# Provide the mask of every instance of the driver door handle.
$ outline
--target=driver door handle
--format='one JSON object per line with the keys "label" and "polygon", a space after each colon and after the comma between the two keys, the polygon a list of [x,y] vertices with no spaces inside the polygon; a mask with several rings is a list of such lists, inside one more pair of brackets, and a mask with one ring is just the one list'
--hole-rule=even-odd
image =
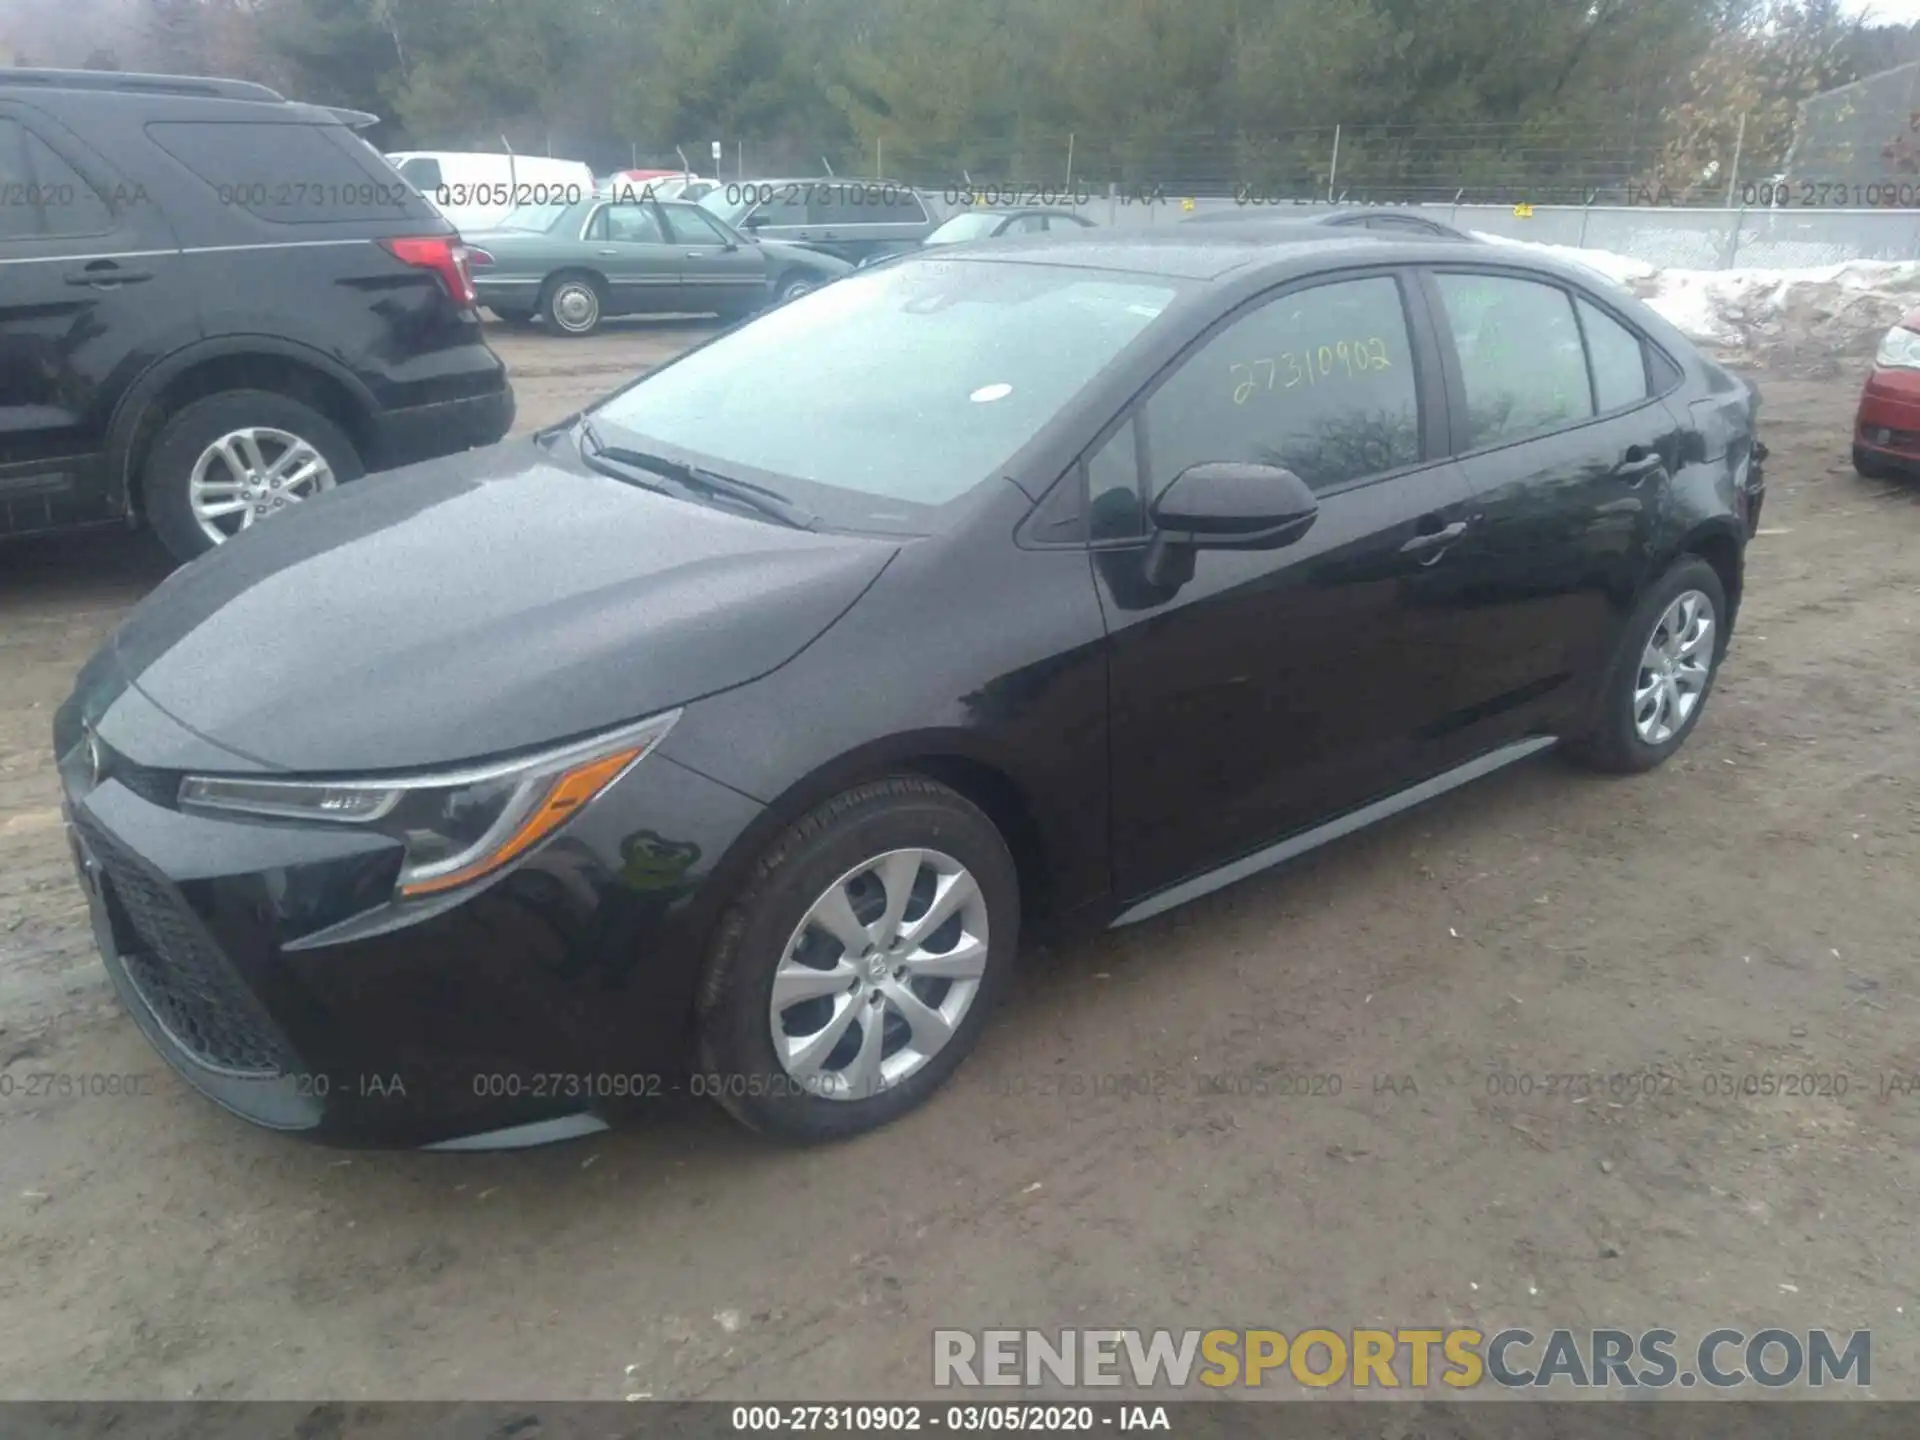
{"label": "driver door handle", "polygon": [[93,261],[82,268],[66,272],[63,278],[68,285],[104,288],[147,281],[154,279],[152,271],[123,268],[113,261]]}
{"label": "driver door handle", "polygon": [[[1411,554],[1442,550],[1463,535],[1469,527],[1467,521],[1461,520],[1431,532],[1418,534],[1408,540],[1400,547],[1402,553]],[[1431,558],[1438,559],[1437,553]]]}
{"label": "driver door handle", "polygon": [[1628,448],[1622,460],[1612,472],[1615,477],[1627,480],[1633,485],[1637,485],[1649,475],[1660,469],[1664,463],[1663,458],[1657,450],[1649,450],[1637,444]]}

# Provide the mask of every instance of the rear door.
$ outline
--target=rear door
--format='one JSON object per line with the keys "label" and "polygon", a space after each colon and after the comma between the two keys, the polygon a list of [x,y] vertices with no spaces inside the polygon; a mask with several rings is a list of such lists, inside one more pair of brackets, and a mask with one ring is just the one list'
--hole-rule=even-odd
{"label": "rear door", "polygon": [[604,204],[587,223],[587,235],[592,255],[609,282],[609,312],[614,314],[657,313],[702,308],[689,303],[683,284],[681,250],[666,234],[659,206],[637,198]]}
{"label": "rear door", "polygon": [[717,222],[695,205],[672,205],[659,208],[671,241],[679,247],[679,262],[684,301],[688,311],[726,313],[746,309],[768,298],[765,253],[756,246],[742,245]]}
{"label": "rear door", "polygon": [[1450,266],[1426,272],[1451,401],[1452,445],[1485,515],[1461,557],[1476,578],[1474,601],[1485,618],[1472,666],[1482,721],[1462,742],[1472,745],[1576,713],[1607,660],[1648,565],[1654,527],[1680,454],[1682,428],[1651,385],[1646,340],[1596,298],[1555,279],[1532,273]]}
{"label": "rear door", "polygon": [[0,533],[17,533],[105,517],[119,506],[118,487],[107,471],[105,449],[113,409],[139,372],[156,357],[199,336],[197,305],[174,232],[153,196],[44,113],[23,105],[0,103]]}
{"label": "rear door", "polygon": [[[1418,289],[1389,269],[1312,282],[1246,307],[1178,361],[1148,397],[1090,452],[1082,468],[1090,540],[1111,642],[1114,881],[1123,898],[1137,897],[1410,784],[1437,769],[1436,738],[1452,731],[1455,688],[1448,679],[1479,620],[1465,603],[1455,548],[1473,523],[1473,492],[1445,452],[1441,378]],[[1142,582],[1147,506],[1184,468],[1207,461],[1254,461],[1293,468],[1317,494],[1319,515],[1301,540],[1273,551],[1200,550],[1192,578],[1169,591]]]}

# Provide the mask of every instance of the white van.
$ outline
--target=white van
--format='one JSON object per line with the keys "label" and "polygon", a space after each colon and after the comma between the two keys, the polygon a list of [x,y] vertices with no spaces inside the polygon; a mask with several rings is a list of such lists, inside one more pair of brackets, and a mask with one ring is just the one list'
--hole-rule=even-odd
{"label": "white van", "polygon": [[506,153],[413,151],[388,153],[387,160],[464,234],[489,229],[521,204],[571,204],[594,191],[592,168],[581,162]]}

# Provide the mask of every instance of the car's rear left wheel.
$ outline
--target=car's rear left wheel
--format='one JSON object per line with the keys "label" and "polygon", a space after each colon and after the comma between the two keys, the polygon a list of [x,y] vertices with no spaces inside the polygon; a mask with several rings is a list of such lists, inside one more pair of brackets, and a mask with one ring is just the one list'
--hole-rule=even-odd
{"label": "car's rear left wheel", "polygon": [[1696,555],[1683,556],[1642,596],[1623,632],[1621,646],[1595,698],[1593,711],[1584,733],[1569,738],[1566,749],[1593,768],[1616,773],[1637,773],[1657,766],[1679,749],[1700,719],[1726,647],[1728,607],[1723,584],[1712,565]]}
{"label": "car's rear left wheel", "polygon": [[1018,945],[1019,883],[1006,844],[988,817],[958,793],[930,781],[904,776],[863,785],[819,806],[771,844],[719,927],[702,984],[698,1015],[699,1087],[748,1125],[781,1141],[808,1143],[851,1136],[885,1124],[921,1103],[948,1078],[972,1047],[1008,977]]}
{"label": "car's rear left wheel", "polygon": [[604,317],[605,298],[602,286],[593,276],[581,274],[564,274],[551,278],[544,287],[540,304],[541,312],[550,328],[560,334],[572,337],[583,337],[596,332]]}

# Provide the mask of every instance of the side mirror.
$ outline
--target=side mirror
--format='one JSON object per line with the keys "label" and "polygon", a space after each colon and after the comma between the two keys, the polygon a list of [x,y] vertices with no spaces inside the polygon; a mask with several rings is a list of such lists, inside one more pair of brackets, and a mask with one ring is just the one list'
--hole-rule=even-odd
{"label": "side mirror", "polygon": [[749,231],[756,231],[766,223],[765,217],[757,212],[746,215],[741,223],[741,227]]}
{"label": "side mirror", "polygon": [[1194,552],[1201,549],[1272,549],[1291,544],[1305,534],[1317,518],[1318,502],[1303,480],[1291,470],[1259,463],[1200,463],[1180,473],[1149,509],[1155,532],[1143,559],[1149,581],[1159,586],[1183,583],[1191,574]]}

